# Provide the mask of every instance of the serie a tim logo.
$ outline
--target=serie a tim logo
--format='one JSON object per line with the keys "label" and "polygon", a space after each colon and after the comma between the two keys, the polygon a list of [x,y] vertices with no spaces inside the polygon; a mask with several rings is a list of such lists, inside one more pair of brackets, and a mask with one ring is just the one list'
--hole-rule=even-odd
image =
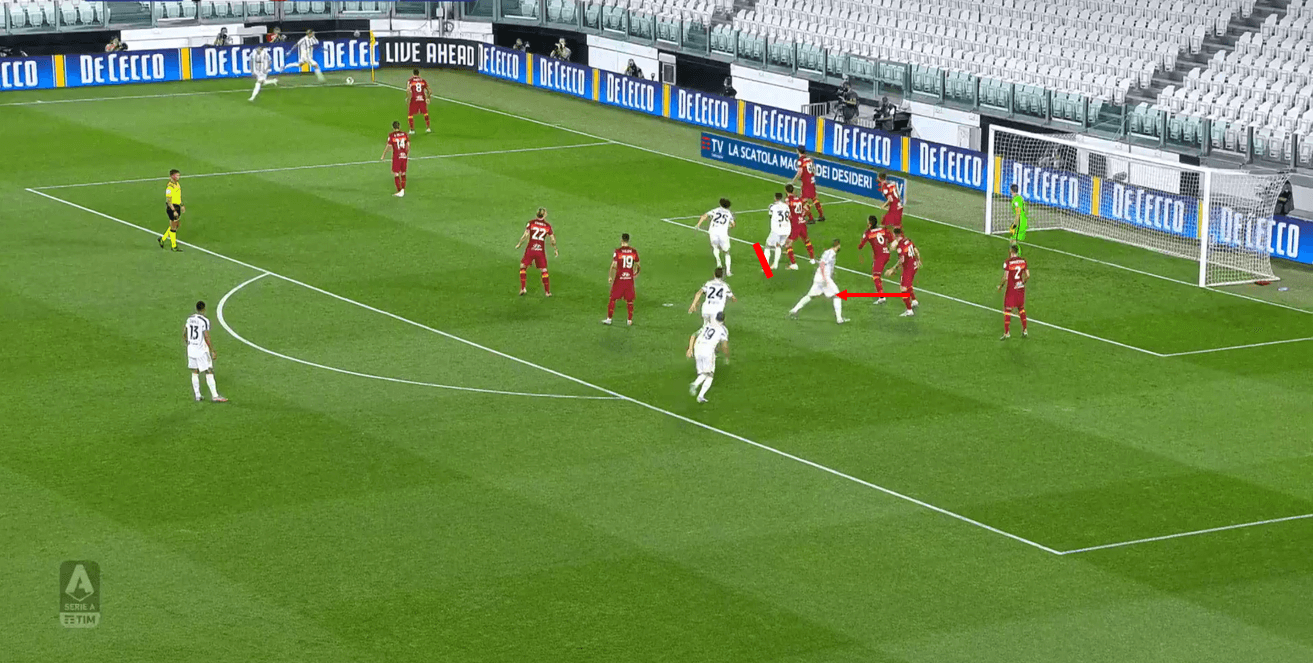
{"label": "serie a tim logo", "polygon": [[99,565],[93,561],[64,561],[60,567],[59,613],[61,625],[67,628],[93,628],[99,624],[101,615],[101,579]]}

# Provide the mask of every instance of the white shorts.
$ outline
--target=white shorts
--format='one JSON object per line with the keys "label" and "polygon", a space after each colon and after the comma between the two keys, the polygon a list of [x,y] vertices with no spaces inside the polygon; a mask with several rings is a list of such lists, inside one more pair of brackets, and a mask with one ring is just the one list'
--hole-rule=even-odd
{"label": "white shorts", "polygon": [[258,73],[254,75],[257,82],[261,84],[265,83],[268,77],[268,73]]}
{"label": "white shorts", "polygon": [[814,281],[808,295],[810,297],[815,297],[821,295],[828,297],[835,297],[839,292],[837,285],[832,281],[828,281],[823,283]]}
{"label": "white shorts", "polygon": [[783,247],[789,238],[789,233],[787,232],[781,234],[772,232],[767,239],[767,247]]}
{"label": "white shorts", "polygon": [[209,351],[195,351],[188,349],[188,368],[199,372],[203,372],[212,370],[212,359]]}
{"label": "white shorts", "polygon": [[714,320],[717,313],[724,311],[724,304],[710,307],[704,303],[701,308],[701,312],[704,322],[709,322]]}
{"label": "white shorts", "polygon": [[707,350],[695,350],[694,356],[696,364],[696,369],[698,374],[713,374],[715,370],[715,349],[713,347]]}
{"label": "white shorts", "polygon": [[719,250],[725,252],[729,252],[731,242],[728,234],[710,234],[710,243],[713,250]]}

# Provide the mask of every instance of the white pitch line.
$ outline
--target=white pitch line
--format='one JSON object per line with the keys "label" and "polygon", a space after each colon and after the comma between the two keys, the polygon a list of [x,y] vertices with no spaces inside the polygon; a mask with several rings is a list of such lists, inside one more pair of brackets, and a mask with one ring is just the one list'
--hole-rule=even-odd
{"label": "white pitch line", "polygon": [[[857,484],[999,535],[1050,554],[1060,554],[1057,550],[888,488],[864,480],[835,469],[679,414],[533,362],[494,349],[393,313],[326,290],[190,243],[178,242],[198,251],[282,280],[433,333],[443,337],[590,388],[657,413],[665,415],[691,425],[738,441]],[[154,236],[157,232],[93,209],[29,188],[29,192]]]}
{"label": "white pitch line", "polygon": [[1203,354],[1226,351],[1259,347],[1310,341],[1313,341],[1313,337],[1305,337],[1307,338],[1289,339],[1225,347],[1170,353],[1162,355],[1166,357],[1172,357]]}
{"label": "white pitch line", "polygon": [[[762,209],[757,209],[733,211],[734,215],[757,213],[766,212],[770,209],[764,208]],[[684,220],[699,219],[702,215],[670,217],[662,220]],[[857,201],[845,200],[827,201],[825,205],[838,205],[852,203]]]}
{"label": "white pitch line", "polygon": [[[1097,336],[1051,323],[1041,321],[1032,317],[1028,319],[1032,323],[1086,338],[1161,358],[1167,356],[1153,351]],[[918,286],[914,290],[969,306],[1001,314],[1001,308],[990,307],[966,300],[940,293]],[[691,225],[679,222],[671,218],[662,218],[661,221],[685,228],[705,232],[705,230],[695,228]],[[849,268],[836,265],[836,269],[870,278],[869,274]],[[739,238],[730,238],[736,242],[751,245],[753,242]]]}
{"label": "white pitch line", "polygon": [[[658,155],[765,181],[778,183],[777,179],[751,172],[665,152],[604,137],[536,119],[451,98],[434,96],[444,101],[549,127]],[[1197,288],[1194,283],[1163,276],[1073,253],[1027,243],[1028,247],[1042,249],[1095,263]],[[1214,288],[1205,288],[1211,291],[1312,315],[1313,311]],[[955,224],[916,215],[909,212],[908,216],[940,225],[973,233],[1006,240],[1008,238]],[[849,198],[829,193],[840,201],[876,208],[877,203]],[[374,87],[385,87],[404,91],[405,88],[379,82]]]}
{"label": "white pitch line", "polygon": [[[0,107],[11,106],[30,106],[108,101],[136,99],[148,99],[199,96],[250,92],[251,88],[247,87],[238,89],[203,91],[146,95],[131,95],[45,100],[36,100],[21,102],[10,102],[0,103]],[[280,90],[290,90],[341,87],[347,87],[346,83],[325,83],[317,84],[280,86]],[[367,83],[360,86],[367,87]]]}
{"label": "white pitch line", "polygon": [[[435,159],[446,159],[571,149],[611,145],[608,141],[577,144],[474,152],[433,155],[411,157],[411,161]],[[381,160],[365,160],[359,161],[246,170],[193,174],[187,174],[187,179],[269,173],[363,165],[386,163]],[[157,181],[165,181],[168,177],[150,177],[133,179],[32,187],[31,190],[37,191]]]}
{"label": "white pitch line", "polygon": [[1313,514],[1301,514],[1303,515],[1292,516],[1245,523],[1185,532],[1167,535],[1106,544],[1059,552],[1058,555],[1069,555],[1141,544],[1232,530],[1254,527],[1258,526],[1313,518]]}
{"label": "white pitch line", "polygon": [[338,368],[309,361],[283,354],[263,347],[241,336],[227,323],[224,313],[226,304],[230,297],[250,284],[271,274],[264,272],[234,287],[221,298],[216,308],[216,316],[221,325],[233,338],[257,350],[275,357],[312,367],[347,375],[389,382],[451,390],[498,395],[585,400],[619,400],[613,396],[587,396],[520,392],[466,387],[418,381],[382,376]]}

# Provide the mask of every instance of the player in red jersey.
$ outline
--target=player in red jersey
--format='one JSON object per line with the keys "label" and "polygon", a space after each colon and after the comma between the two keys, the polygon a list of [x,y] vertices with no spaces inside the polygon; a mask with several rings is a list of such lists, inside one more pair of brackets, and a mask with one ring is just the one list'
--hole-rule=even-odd
{"label": "player in red jersey", "polygon": [[409,133],[415,134],[414,117],[418,112],[423,114],[426,126],[426,133],[432,133],[428,108],[428,104],[431,99],[431,92],[428,84],[420,75],[419,69],[413,69],[413,75],[407,83],[407,93],[409,101],[408,115]]}
{"label": "player in red jersey", "polygon": [[907,293],[908,297],[904,298],[906,310],[901,316],[906,317],[914,315],[914,308],[919,305],[913,289],[913,282],[916,274],[922,264],[920,253],[910,239],[904,236],[901,228],[895,227],[892,231],[894,238],[894,251],[898,256],[897,262],[886,270],[884,276],[891,276],[895,269],[901,269],[901,291]]}
{"label": "player in red jersey", "polygon": [[785,245],[791,266],[796,263],[793,247],[793,243],[799,239],[803,241],[809,255],[809,259],[814,263],[815,259],[814,249],[808,237],[807,225],[803,218],[803,214],[808,210],[809,203],[801,197],[795,195],[795,188],[791,183],[785,186],[787,195],[785,202],[789,209],[791,232]]}
{"label": "player in red jersey", "polygon": [[1013,244],[1010,249],[1009,258],[1004,265],[1004,276],[998,287],[1000,291],[1006,287],[1003,310],[1004,314],[1004,333],[1000,340],[1007,340],[1010,336],[1011,311],[1016,310],[1020,318],[1023,338],[1028,337],[1027,326],[1027,316],[1024,308],[1026,283],[1030,277],[1027,261],[1019,256],[1017,244]]}
{"label": "player in red jersey", "polygon": [[627,302],[627,325],[633,325],[633,303],[635,295],[634,280],[640,271],[639,256],[637,251],[629,245],[630,235],[624,232],[621,236],[621,245],[614,253],[609,275],[609,281],[611,288],[607,317],[601,323],[611,325],[617,299],[623,299]]}
{"label": "player in red jersey", "polygon": [[[868,220],[869,226],[858,246],[859,251],[865,245],[872,245],[873,255],[872,280],[876,292],[883,292],[883,285],[881,276],[890,259],[894,235],[888,227],[879,227],[879,218],[875,215],[869,215]],[[887,298],[876,298],[875,305],[886,303]]]}
{"label": "player in red jersey", "polygon": [[893,228],[900,228],[902,224],[903,203],[898,186],[888,179],[886,173],[881,172],[878,176],[878,187],[885,199],[885,203],[880,208],[887,210],[883,222],[886,227]]}
{"label": "player in red jersey", "polygon": [[403,131],[399,122],[395,121],[392,124],[393,131],[389,134],[386,147],[380,160],[386,159],[388,152],[392,152],[392,169],[394,176],[394,182],[397,189],[394,197],[404,197],[410,143],[407,134]]}
{"label": "player in red jersey", "polygon": [[798,171],[791,183],[801,178],[802,190],[802,198],[811,206],[806,211],[806,218],[808,223],[812,223],[813,219],[810,208],[815,209],[819,217],[816,221],[824,222],[825,218],[822,206],[816,194],[815,179],[815,165],[812,159],[807,154],[805,147],[797,146],[798,158],[797,164]]}
{"label": "player in red jersey", "polygon": [[550,239],[554,253],[554,257],[560,257],[556,239],[551,226],[546,220],[547,212],[545,208],[539,208],[536,217],[530,221],[515,248],[519,248],[522,243],[528,242],[521,263],[520,271],[521,295],[526,294],[527,268],[531,263],[540,270],[545,296],[551,296],[545,249],[546,240]]}

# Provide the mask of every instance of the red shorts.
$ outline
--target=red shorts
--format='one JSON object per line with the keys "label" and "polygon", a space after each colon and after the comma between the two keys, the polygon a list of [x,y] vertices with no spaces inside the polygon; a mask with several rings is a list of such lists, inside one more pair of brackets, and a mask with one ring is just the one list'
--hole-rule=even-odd
{"label": "red shorts", "polygon": [[616,280],[611,286],[610,300],[624,299],[628,302],[633,302],[635,295],[634,284],[633,280]]}
{"label": "red shorts", "polygon": [[423,100],[410,100],[408,115],[413,116],[419,114],[428,115],[428,110],[427,101]]}
{"label": "red shorts", "polygon": [[1025,291],[1007,290],[1005,295],[1004,308],[1012,309],[1010,308],[1024,309]]}
{"label": "red shorts", "polygon": [[407,170],[408,158],[399,158],[394,156],[392,160],[392,171],[395,173],[405,173]]}
{"label": "red shorts", "polygon": [[904,288],[911,288],[917,271],[916,268],[909,269],[905,267],[901,274],[900,286]]}
{"label": "red shorts", "polygon": [[873,263],[873,268],[872,270],[873,276],[881,276],[886,267],[890,257],[886,254],[875,259]]}
{"label": "red shorts", "polygon": [[539,270],[543,270],[547,268],[547,259],[544,251],[526,251],[521,263],[524,268],[531,264]]}
{"label": "red shorts", "polygon": [[809,241],[807,226],[808,225],[804,222],[792,224],[789,239],[792,240],[796,240],[801,239],[805,241]]}
{"label": "red shorts", "polygon": [[803,181],[801,188],[801,196],[803,199],[814,200],[816,197],[816,188],[814,182],[809,182]]}
{"label": "red shorts", "polygon": [[892,227],[901,227],[902,223],[902,207],[895,208],[891,207],[887,212],[883,218],[882,223]]}

